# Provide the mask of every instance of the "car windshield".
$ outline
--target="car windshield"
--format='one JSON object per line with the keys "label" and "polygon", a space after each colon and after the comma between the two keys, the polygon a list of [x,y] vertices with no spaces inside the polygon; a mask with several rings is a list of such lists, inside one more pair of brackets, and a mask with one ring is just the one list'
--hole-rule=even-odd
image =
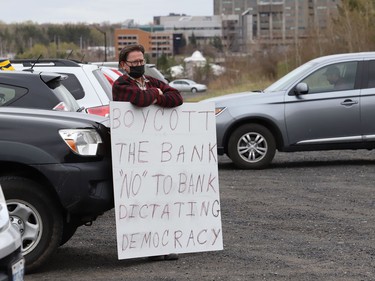
{"label": "car windshield", "polygon": [[146,68],[145,69],[145,75],[151,76],[160,80],[167,84],[168,84],[168,82],[165,78],[163,74],[157,69],[155,65],[151,64],[147,64]]}
{"label": "car windshield", "polygon": [[312,69],[312,68],[316,63],[312,62],[308,62],[304,64],[303,64],[287,74],[265,89],[264,92],[271,92],[287,90],[290,85],[300,78],[305,74],[307,70]]}

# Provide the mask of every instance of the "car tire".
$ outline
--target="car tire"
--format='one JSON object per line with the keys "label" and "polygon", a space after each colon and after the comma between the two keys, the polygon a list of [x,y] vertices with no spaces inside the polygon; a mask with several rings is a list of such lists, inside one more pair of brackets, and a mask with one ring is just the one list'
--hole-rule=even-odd
{"label": "car tire", "polygon": [[48,193],[43,186],[31,180],[20,177],[1,177],[0,181],[7,203],[10,218],[13,225],[21,231],[22,245],[22,252],[25,258],[26,272],[33,272],[49,259],[61,242],[62,228],[63,223],[61,210],[59,209],[58,204]]}
{"label": "car tire", "polygon": [[196,88],[192,88],[191,91],[194,95],[197,91],[197,89]]}
{"label": "car tire", "polygon": [[262,169],[268,166],[274,157],[276,150],[276,145],[275,140],[271,132],[264,126],[257,124],[245,124],[236,129],[229,138],[228,147],[228,156],[238,168],[245,169]]}

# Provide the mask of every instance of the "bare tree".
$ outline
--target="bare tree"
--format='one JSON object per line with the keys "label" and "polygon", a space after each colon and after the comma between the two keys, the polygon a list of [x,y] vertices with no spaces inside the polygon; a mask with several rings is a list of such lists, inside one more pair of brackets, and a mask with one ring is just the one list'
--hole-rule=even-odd
{"label": "bare tree", "polygon": [[374,33],[375,29],[374,25],[375,21],[374,17],[375,15],[375,3],[371,0],[342,0],[341,4],[338,7],[338,16],[333,20],[331,32],[333,36],[332,39],[337,48],[347,52],[353,52],[373,50],[375,44],[374,37]]}

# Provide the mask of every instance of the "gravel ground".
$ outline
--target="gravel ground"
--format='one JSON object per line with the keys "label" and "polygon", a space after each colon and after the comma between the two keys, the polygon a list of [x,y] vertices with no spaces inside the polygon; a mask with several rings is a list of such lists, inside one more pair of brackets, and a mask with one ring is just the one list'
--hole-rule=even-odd
{"label": "gravel ground", "polygon": [[328,152],[287,153],[278,153],[270,169],[256,171],[236,170],[228,158],[221,157],[219,163],[219,175],[224,245],[224,251],[185,254],[181,254],[178,261],[151,262],[146,259],[117,260],[114,212],[110,211],[101,217],[90,227],[81,227],[69,242],[62,246],[43,270],[25,277],[25,281],[40,280],[292,280],[338,280],[342,281],[361,280],[375,280],[375,199],[374,192],[375,172],[374,151],[332,151]]}

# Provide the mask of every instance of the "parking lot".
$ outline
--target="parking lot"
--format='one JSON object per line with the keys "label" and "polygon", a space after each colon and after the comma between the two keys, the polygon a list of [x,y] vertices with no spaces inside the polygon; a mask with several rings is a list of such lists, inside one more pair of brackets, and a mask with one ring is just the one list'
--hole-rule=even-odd
{"label": "parking lot", "polygon": [[110,211],[96,221],[93,226],[80,228],[72,239],[58,250],[49,263],[41,272],[25,276],[26,281],[39,280],[299,280],[375,280],[375,200],[374,196],[375,166],[375,156],[373,151],[333,151],[325,152],[277,153],[275,159],[268,170],[236,170],[228,158],[221,157],[219,163],[219,174],[224,246],[224,251],[187,254],[181,254],[178,261],[149,262],[146,258],[126,260],[117,260],[114,211]]}

